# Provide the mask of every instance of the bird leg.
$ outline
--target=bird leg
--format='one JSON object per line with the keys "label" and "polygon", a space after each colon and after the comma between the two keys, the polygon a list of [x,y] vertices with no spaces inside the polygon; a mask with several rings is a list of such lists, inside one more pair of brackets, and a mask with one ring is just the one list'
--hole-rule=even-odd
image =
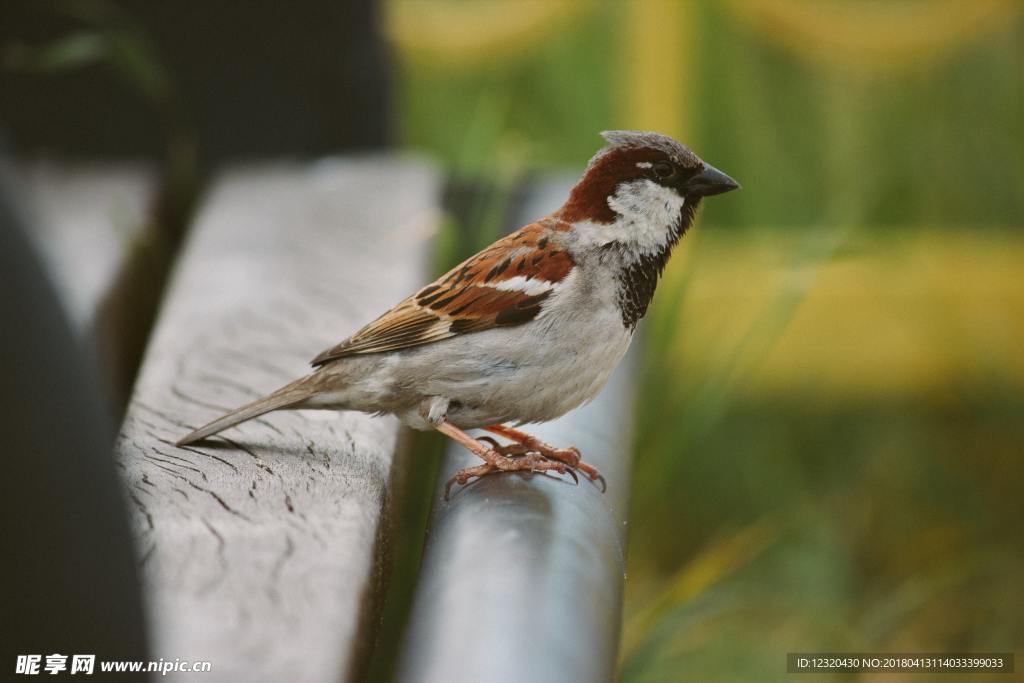
{"label": "bird leg", "polygon": [[602,474],[594,467],[581,461],[581,452],[575,447],[561,449],[550,445],[531,435],[519,430],[501,424],[482,427],[487,431],[509,439],[531,451],[538,453],[547,458],[565,463],[571,468],[580,470],[592,481],[600,481],[602,491],[606,491],[607,487],[606,481]]}
{"label": "bird leg", "polygon": [[525,445],[514,442],[506,444],[501,444],[496,440],[488,436],[477,437],[477,441],[489,443],[496,452],[507,457],[521,457],[535,451],[533,451]]}
{"label": "bird leg", "polygon": [[478,478],[497,471],[517,471],[540,472],[552,471],[562,474],[568,474],[576,479],[575,472],[563,462],[545,458],[542,454],[534,452],[525,452],[517,457],[511,457],[475,439],[446,420],[442,420],[433,427],[465,447],[484,461],[483,465],[461,469],[446,483],[444,497],[448,499],[451,486],[455,483],[465,485],[472,478]]}

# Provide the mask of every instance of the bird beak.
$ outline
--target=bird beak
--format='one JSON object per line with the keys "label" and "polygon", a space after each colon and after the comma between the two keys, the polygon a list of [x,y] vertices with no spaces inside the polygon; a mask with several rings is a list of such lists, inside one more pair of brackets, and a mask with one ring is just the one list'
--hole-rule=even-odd
{"label": "bird beak", "polygon": [[692,177],[685,183],[684,190],[687,195],[708,196],[716,195],[740,188],[739,184],[729,176],[710,165],[706,164],[703,169],[698,175]]}

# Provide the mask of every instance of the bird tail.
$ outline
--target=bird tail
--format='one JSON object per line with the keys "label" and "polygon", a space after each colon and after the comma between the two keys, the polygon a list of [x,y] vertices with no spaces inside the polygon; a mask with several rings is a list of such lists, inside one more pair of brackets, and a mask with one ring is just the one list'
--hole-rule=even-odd
{"label": "bird tail", "polygon": [[310,388],[307,376],[289,384],[281,388],[269,395],[239,408],[195,430],[177,441],[175,445],[179,447],[200,441],[231,427],[269,412],[285,408],[294,407],[309,398],[314,393]]}

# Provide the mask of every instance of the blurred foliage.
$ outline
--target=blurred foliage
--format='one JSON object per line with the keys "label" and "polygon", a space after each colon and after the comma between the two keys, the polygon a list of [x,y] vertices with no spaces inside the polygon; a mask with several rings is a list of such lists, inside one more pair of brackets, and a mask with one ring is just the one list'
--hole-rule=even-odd
{"label": "blurred foliage", "polygon": [[133,91],[153,104],[164,120],[165,127],[177,129],[167,133],[182,136],[178,96],[174,89],[171,78],[158,52],[143,28],[128,13],[109,0],[53,0],[39,3],[33,7],[40,15],[63,19],[69,26],[68,32],[53,39],[36,43],[16,39],[0,46],[0,68],[13,71],[55,74],[98,66],[110,69],[126,82]]}
{"label": "blurred foliage", "polygon": [[[483,4],[510,14],[510,28],[479,23],[472,41],[445,37],[449,51],[422,39],[408,46],[396,29],[402,71],[400,120],[404,142],[448,161],[458,177],[489,177],[500,189],[529,167],[580,167],[599,145],[602,129],[654,127],[677,136],[744,184],[744,191],[713,199],[673,260],[644,327],[645,354],[637,435],[622,672],[623,681],[783,680],[787,651],[1020,651],[1024,637],[1024,540],[1018,530],[1024,515],[1024,277],[1024,23],[1019,3],[1005,0],[896,0],[604,1],[576,2],[546,18],[531,2],[517,19],[517,2],[393,1],[392,12],[460,13]],[[480,220],[492,231],[499,208]],[[476,228],[472,212],[460,220]],[[494,37],[494,51],[479,48]]]}
{"label": "blurred foliage", "polygon": [[[1010,4],[1004,21],[980,36],[968,22],[968,43],[950,35],[946,53],[933,46],[916,69],[896,44],[890,70],[879,47],[871,53],[873,67],[867,71],[859,54],[840,65],[825,65],[778,47],[779,39],[756,30],[755,18],[738,22],[744,4],[687,3],[618,3],[593,1],[574,20],[570,31],[556,20],[544,39],[533,37],[529,54],[508,56],[505,50],[483,58],[473,51],[462,64],[453,65],[451,55],[431,60],[415,50],[402,62],[401,123],[405,143],[457,162],[467,148],[475,151],[477,169],[501,163],[495,149],[517,146],[534,164],[575,166],[594,152],[599,129],[646,125],[634,119],[638,100],[656,99],[676,119],[691,122],[682,130],[672,130],[706,156],[713,150],[717,166],[735,172],[742,168],[746,192],[718,208],[715,224],[796,226],[837,219],[832,204],[851,195],[868,226],[903,225],[923,220],[940,225],[1016,226],[1024,212],[1024,194],[1014,190],[1024,182],[1024,34],[1015,2]],[[663,15],[693,24],[682,36],[691,43],[677,59],[677,40],[665,40],[663,61],[648,46],[663,39],[656,12],[639,27],[630,27],[631,8],[660,4],[671,7]],[[480,144],[464,145],[464,132],[480,120],[481,109],[493,111],[504,123]],[[975,3],[941,2],[943,12],[968,11]],[[652,72],[665,85],[635,89]],[[429,7],[466,4],[450,1],[404,3]],[[908,39],[924,29],[908,24],[902,31]],[[680,93],[673,82],[684,77],[692,88]],[[501,6],[513,14],[518,3],[481,3]],[[678,92],[678,98],[666,102],[662,90]],[[820,4],[783,0],[814,9]]]}
{"label": "blurred foliage", "polygon": [[153,258],[168,259],[184,230],[201,182],[197,160],[198,144],[196,131],[185,113],[184,102],[164,59],[146,31],[130,12],[113,0],[42,0],[11,5],[11,9],[53,21],[64,28],[46,39],[21,37],[0,41],[0,70],[26,74],[35,74],[44,79],[92,69],[104,70],[116,75],[136,97],[148,103],[160,125],[164,152],[161,160],[159,196],[154,210],[156,231],[143,233],[144,242],[133,245],[136,250],[161,255]]}

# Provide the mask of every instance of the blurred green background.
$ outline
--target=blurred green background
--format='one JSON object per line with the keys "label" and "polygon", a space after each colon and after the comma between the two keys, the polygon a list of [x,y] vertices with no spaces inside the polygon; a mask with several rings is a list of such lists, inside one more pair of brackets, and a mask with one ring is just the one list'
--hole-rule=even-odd
{"label": "blurred green background", "polygon": [[[1013,651],[1024,643],[1024,392],[1024,191],[1024,11],[1014,0],[799,0],[488,2],[396,0],[388,4],[387,30],[400,55],[398,110],[402,144],[445,160],[457,176],[486,177],[505,189],[538,168],[579,170],[600,144],[598,130],[646,127],[675,135],[744,184],[743,191],[710,201],[673,259],[644,328],[644,373],[640,391],[622,671],[623,681],[782,680],[787,651]],[[496,211],[481,210],[481,243],[493,233]]]}

